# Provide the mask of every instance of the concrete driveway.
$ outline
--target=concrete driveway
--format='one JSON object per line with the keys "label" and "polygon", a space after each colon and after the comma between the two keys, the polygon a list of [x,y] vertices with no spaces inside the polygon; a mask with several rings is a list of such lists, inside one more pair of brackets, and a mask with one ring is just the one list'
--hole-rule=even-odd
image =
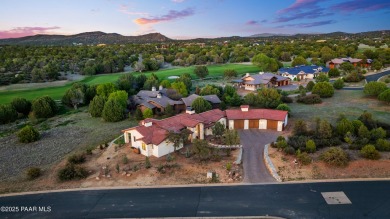
{"label": "concrete driveway", "polygon": [[243,156],[244,182],[249,183],[276,182],[276,181],[268,171],[266,167],[264,162],[263,155],[264,145],[276,140],[276,139],[280,134],[279,132],[270,130],[264,130],[251,129],[247,130],[238,130],[240,137],[241,143],[243,146]]}

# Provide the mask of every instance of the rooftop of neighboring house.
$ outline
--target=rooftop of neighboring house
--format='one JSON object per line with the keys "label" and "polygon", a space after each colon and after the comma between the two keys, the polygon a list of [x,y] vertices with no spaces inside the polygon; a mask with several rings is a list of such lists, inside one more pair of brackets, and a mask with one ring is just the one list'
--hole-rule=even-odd
{"label": "rooftop of neighboring house", "polygon": [[248,73],[240,79],[236,80],[233,80],[233,82],[240,83],[250,84],[254,85],[263,84],[268,84],[272,78],[276,78],[274,79],[279,82],[280,81],[290,80],[291,79],[282,76],[271,73],[266,73],[260,72],[259,74],[255,74],[251,75]]}
{"label": "rooftop of neighboring house", "polygon": [[286,117],[288,112],[286,111],[267,109],[250,109],[248,105],[243,105],[238,109],[228,109],[224,112],[226,112],[226,116],[228,120],[232,120],[251,119],[264,119],[271,120],[284,121]]}
{"label": "rooftop of neighboring house", "polygon": [[183,102],[179,100],[180,101],[176,101],[171,99],[166,95],[167,91],[167,89],[160,87],[159,90],[155,90],[155,88],[150,91],[148,90],[142,90],[140,91],[135,95],[133,97],[134,102],[138,105],[143,105],[148,108],[152,109],[156,107],[156,106],[165,107],[168,105],[183,104]]}
{"label": "rooftop of neighboring house", "polygon": [[[329,61],[332,63],[337,64],[341,64],[345,62],[356,63],[360,62],[361,60],[362,62],[362,59],[347,57],[345,58],[336,58]],[[372,63],[372,59],[367,59],[367,63]]]}
{"label": "rooftop of neighboring house", "polygon": [[158,145],[167,138],[167,134],[171,131],[178,132],[185,128],[189,127],[193,128],[200,123],[204,124],[206,128],[211,126],[225,116],[225,112],[218,109],[208,111],[198,114],[190,114],[186,113],[180,114],[175,116],[160,120],[154,119],[146,119],[142,121],[140,125],[129,129],[123,130],[123,132],[129,130],[136,130],[144,137],[136,140],[141,140],[148,144],[153,143],[151,144]]}
{"label": "rooftop of neighboring house", "polygon": [[187,107],[188,106],[192,106],[193,101],[197,98],[199,97],[203,97],[206,100],[212,103],[212,104],[216,104],[221,103],[221,101],[217,95],[210,95],[200,96],[196,94],[193,94],[189,96],[181,99]]}
{"label": "rooftop of neighboring house", "polygon": [[329,72],[329,68],[324,67],[315,65],[300,65],[302,66],[290,67],[284,67],[279,69],[278,71],[281,73],[287,73],[291,75],[296,75],[302,72],[308,74],[306,73],[312,74],[322,72]]}

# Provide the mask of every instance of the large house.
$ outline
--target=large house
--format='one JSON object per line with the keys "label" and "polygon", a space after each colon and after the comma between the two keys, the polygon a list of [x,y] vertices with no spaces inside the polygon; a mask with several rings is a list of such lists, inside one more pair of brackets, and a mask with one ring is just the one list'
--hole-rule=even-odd
{"label": "large house", "polygon": [[282,75],[281,76],[290,78],[292,80],[315,79],[320,73],[325,73],[326,75],[329,71],[329,68],[319,66],[315,65],[308,65],[310,66],[301,65],[301,66],[281,68],[278,70],[278,74]]}
{"label": "large house", "polygon": [[[208,135],[212,135],[212,127],[218,122],[222,123],[226,127],[230,129],[269,129],[278,131],[282,131],[287,124],[288,120],[287,111],[274,110],[268,109],[249,109],[249,106],[244,105],[239,109],[231,109],[224,111],[217,109],[212,110],[197,114],[193,111],[189,110],[182,114],[160,120],[154,119],[147,119],[142,121],[139,126],[123,130],[125,141],[133,147],[138,148],[142,155],[160,157],[175,151],[174,144],[167,139],[170,132],[178,133],[184,130],[188,131],[188,140],[199,139],[203,139]],[[181,144],[177,149],[183,148]]]}
{"label": "large house", "polygon": [[[199,96],[195,94],[189,96],[185,98],[181,98],[180,100],[174,100],[168,97],[167,93],[168,89],[160,87],[157,91],[154,86],[151,91],[147,90],[141,90],[135,95],[131,97],[136,107],[140,108],[142,112],[147,108],[152,110],[154,114],[159,113],[163,113],[168,105],[171,105],[176,113],[183,111],[187,108],[192,106],[192,102]],[[221,101],[217,95],[205,95],[207,96],[202,96],[205,100],[209,101],[214,108],[218,108]]]}
{"label": "large house", "polygon": [[245,90],[250,90],[254,91],[261,88],[268,87],[266,88],[281,86],[287,85],[290,83],[290,79],[276,74],[260,72],[259,74],[252,75],[248,73],[240,79],[238,80],[233,80],[232,83],[240,87],[244,87]]}
{"label": "large house", "polygon": [[328,65],[330,69],[337,68],[339,68],[342,63],[347,62],[348,62],[355,66],[355,67],[358,66],[367,68],[370,67],[373,60],[371,59],[367,59],[365,64],[364,62],[363,64],[363,59],[360,59],[348,57],[346,58],[336,58],[331,60],[327,63],[327,67]]}

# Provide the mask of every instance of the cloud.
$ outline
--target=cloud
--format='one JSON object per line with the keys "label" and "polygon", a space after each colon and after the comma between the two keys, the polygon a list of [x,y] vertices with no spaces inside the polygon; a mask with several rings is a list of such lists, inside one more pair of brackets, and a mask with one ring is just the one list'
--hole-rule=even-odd
{"label": "cloud", "polygon": [[265,19],[260,22],[262,23],[267,23],[268,21],[269,20]]}
{"label": "cloud", "polygon": [[47,30],[48,31],[51,30],[60,29],[60,27],[56,26],[52,26],[54,27],[17,27],[10,30],[8,30],[0,31],[0,39],[9,38],[16,38],[21,37],[34,35],[41,34],[48,34]]}
{"label": "cloud", "polygon": [[139,18],[134,20],[135,23],[140,25],[144,25],[157,23],[171,21],[186,17],[194,15],[194,13],[195,13],[193,8],[188,8],[181,11],[171,10],[166,15],[150,17],[151,18]]}
{"label": "cloud", "polygon": [[325,10],[317,9],[312,10],[303,12],[297,12],[288,16],[281,16],[275,19],[276,20],[272,23],[288,22],[293,20],[302,19],[306,18],[313,19],[320,17],[328,16],[334,14],[331,12],[325,12]]}
{"label": "cloud", "polygon": [[276,27],[279,28],[290,27],[307,28],[313,27],[326,25],[336,23],[336,21],[332,20],[328,20],[324,21],[314,22],[308,23],[292,24],[283,25]]}
{"label": "cloud", "polygon": [[390,6],[390,2],[387,0],[356,0],[352,1],[348,1],[334,5],[330,9],[335,10],[343,12],[347,12],[362,11],[364,12],[382,10],[389,10]]}
{"label": "cloud", "polygon": [[186,0],[170,0],[173,2],[177,3],[181,3],[185,1]]}
{"label": "cloud", "polygon": [[247,25],[256,25],[260,22],[254,20],[250,20],[245,23]]}
{"label": "cloud", "polygon": [[293,4],[286,8],[278,11],[278,14],[289,13],[290,13],[303,10],[303,9],[307,9],[318,8],[318,4],[323,1],[327,1],[325,0],[296,0]]}
{"label": "cloud", "polygon": [[148,16],[148,13],[144,12],[139,12],[129,11],[128,6],[123,4],[124,5],[120,5],[119,10],[121,13],[129,15],[145,16]]}

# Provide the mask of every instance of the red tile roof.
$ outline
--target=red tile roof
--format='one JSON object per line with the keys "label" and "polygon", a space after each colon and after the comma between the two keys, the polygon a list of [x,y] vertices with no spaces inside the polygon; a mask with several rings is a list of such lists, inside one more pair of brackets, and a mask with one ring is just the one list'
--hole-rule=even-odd
{"label": "red tile roof", "polygon": [[244,112],[239,109],[229,109],[225,111],[226,113],[227,119],[231,120],[244,119],[267,119],[271,120],[284,121],[287,114],[287,111],[276,110],[266,109],[250,109],[246,112]]}
{"label": "red tile roof", "polygon": [[143,126],[138,126],[134,128],[144,137],[136,140],[141,140],[146,144],[151,144],[158,145],[166,139],[168,132],[168,131],[157,126],[151,126],[147,127]]}

